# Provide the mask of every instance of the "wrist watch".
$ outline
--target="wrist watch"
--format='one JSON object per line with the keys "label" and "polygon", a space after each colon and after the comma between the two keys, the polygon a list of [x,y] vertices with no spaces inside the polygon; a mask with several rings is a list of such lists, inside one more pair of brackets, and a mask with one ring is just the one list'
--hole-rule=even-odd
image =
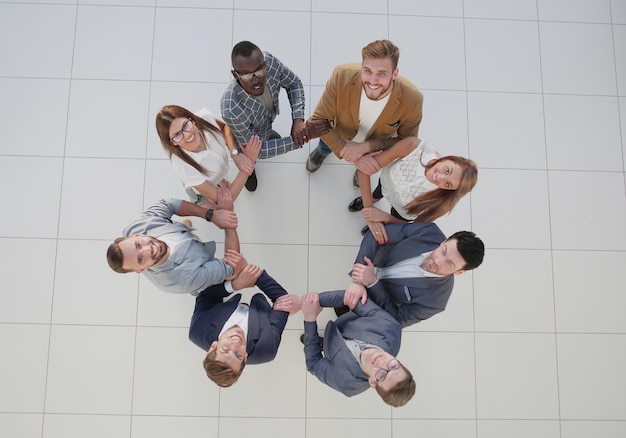
{"label": "wrist watch", "polygon": [[237,147],[230,150],[230,153],[231,157],[235,157],[236,156],[241,152],[239,148]]}

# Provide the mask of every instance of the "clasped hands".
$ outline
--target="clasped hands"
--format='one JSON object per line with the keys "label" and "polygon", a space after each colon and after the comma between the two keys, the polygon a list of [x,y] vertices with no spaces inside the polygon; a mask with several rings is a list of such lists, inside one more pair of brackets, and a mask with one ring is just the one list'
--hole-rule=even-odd
{"label": "clasped hands", "polygon": [[310,140],[320,137],[331,131],[331,125],[329,121],[325,119],[308,120],[306,123],[301,119],[297,119],[293,121],[291,136],[297,147],[301,147]]}
{"label": "clasped hands", "polygon": [[222,180],[217,186],[217,202],[213,202],[209,200],[202,205],[205,208],[214,210],[211,220],[219,229],[232,229],[237,228],[238,222],[237,216],[234,210],[234,201],[229,188],[229,182],[226,180]]}
{"label": "clasped hands", "polygon": [[[353,309],[360,303],[365,304],[367,300],[367,291],[365,285],[373,284],[377,279],[374,266],[369,258],[364,257],[365,264],[357,263],[354,264],[351,278],[354,282],[349,285],[344,294],[343,303],[351,309]],[[279,297],[274,304],[274,309],[290,312],[291,315],[301,309],[303,315],[304,321],[309,322],[316,321],[318,315],[321,313],[322,309],[319,303],[319,293],[315,292],[310,292],[302,296],[290,294]]]}

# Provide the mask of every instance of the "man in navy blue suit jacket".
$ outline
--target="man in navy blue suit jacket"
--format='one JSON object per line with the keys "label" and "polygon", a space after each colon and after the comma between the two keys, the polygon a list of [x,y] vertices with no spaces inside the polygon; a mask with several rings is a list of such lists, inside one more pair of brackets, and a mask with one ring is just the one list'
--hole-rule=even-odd
{"label": "man in navy blue suit jacket", "polygon": [[[454,275],[458,275],[477,267],[482,263],[484,255],[484,244],[473,232],[463,231],[455,233],[446,239],[444,235],[436,224],[415,222],[404,224],[385,224],[388,240],[385,245],[379,245],[369,231],[364,237],[351,274],[352,280],[367,287],[367,295],[377,304],[391,315],[404,327],[414,324],[444,310],[453,289]],[[357,302],[367,298],[354,294],[345,299],[353,309]]]}
{"label": "man in navy blue suit jacket", "polygon": [[[189,329],[189,337],[192,342],[207,352],[203,365],[209,378],[221,387],[229,387],[237,381],[247,363],[256,364],[268,362],[274,359],[281,341],[281,336],[290,312],[299,309],[300,298],[287,293],[277,282],[258,266],[249,264],[243,270],[236,279],[213,286],[201,292],[197,298]],[[265,295],[258,293],[253,296],[250,304],[240,303],[241,294],[236,294],[224,303],[224,299],[233,291],[256,285]],[[280,310],[270,305],[265,297],[266,295],[274,304],[278,298],[282,296]]]}

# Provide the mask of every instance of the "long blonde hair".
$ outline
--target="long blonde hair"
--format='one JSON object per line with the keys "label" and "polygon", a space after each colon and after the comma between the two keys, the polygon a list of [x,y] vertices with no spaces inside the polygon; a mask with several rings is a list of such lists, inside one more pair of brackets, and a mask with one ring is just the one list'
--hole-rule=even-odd
{"label": "long blonde hair", "polygon": [[168,105],[163,107],[156,117],[156,129],[162,145],[168,154],[168,157],[175,155],[183,161],[205,175],[207,175],[207,170],[189,156],[180,146],[172,144],[169,135],[169,131],[172,121],[178,118],[182,118],[191,119],[199,129],[198,129],[205,146],[207,142],[204,131],[209,130],[221,134],[220,129],[214,126],[202,118],[197,116],[185,108],[175,105]]}
{"label": "long blonde hair", "polygon": [[476,183],[478,171],[475,163],[471,160],[464,157],[456,156],[446,156],[432,160],[424,166],[426,172],[443,160],[449,160],[460,166],[462,174],[459,186],[456,190],[447,190],[439,188],[420,194],[411,201],[405,205],[406,212],[415,218],[415,222],[432,222],[438,218],[450,212],[456,205],[460,199],[472,190]]}

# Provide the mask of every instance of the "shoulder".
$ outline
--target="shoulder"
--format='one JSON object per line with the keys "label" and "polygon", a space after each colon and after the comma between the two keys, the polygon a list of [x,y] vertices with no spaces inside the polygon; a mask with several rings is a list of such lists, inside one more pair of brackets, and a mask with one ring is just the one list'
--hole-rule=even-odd
{"label": "shoulder", "polygon": [[406,237],[416,237],[422,239],[426,237],[439,243],[445,240],[445,236],[439,227],[435,223],[429,222],[411,222],[411,223],[400,225],[405,228]]}
{"label": "shoulder", "polygon": [[399,74],[396,80],[397,90],[402,94],[407,96],[411,96],[415,99],[421,102],[423,99],[423,95],[419,88],[410,81],[405,77]]}
{"label": "shoulder", "polygon": [[333,72],[332,77],[341,80],[352,80],[360,77],[361,67],[361,63],[351,63],[339,65],[334,68]]}
{"label": "shoulder", "polygon": [[212,112],[211,112],[208,108],[204,107],[203,108],[193,114],[203,119],[212,125],[217,126],[217,123],[216,118]]}
{"label": "shoulder", "polygon": [[240,91],[243,91],[238,83],[235,79],[232,79],[223,94],[220,101],[220,107],[223,117],[226,108],[226,110],[237,104],[240,99],[239,97]]}

